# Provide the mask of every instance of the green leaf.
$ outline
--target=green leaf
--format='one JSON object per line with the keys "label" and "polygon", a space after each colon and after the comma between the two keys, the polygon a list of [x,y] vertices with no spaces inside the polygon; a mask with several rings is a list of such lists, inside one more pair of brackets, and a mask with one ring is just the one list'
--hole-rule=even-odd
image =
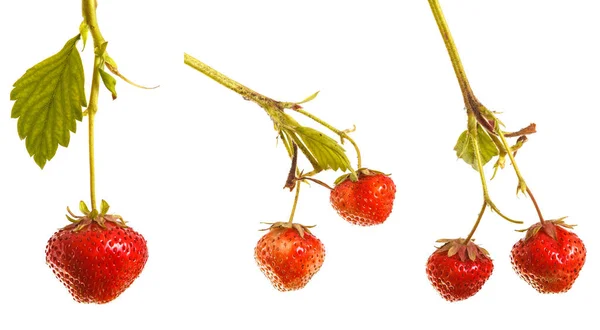
{"label": "green leaf", "polygon": [[102,80],[106,88],[110,91],[112,95],[112,99],[114,100],[117,98],[116,87],[116,79],[111,75],[101,68],[100,67],[99,72]]}
{"label": "green leaf", "polygon": [[295,129],[295,131],[302,140],[312,155],[317,161],[320,167],[324,170],[328,169],[345,171],[351,168],[350,162],[345,153],[345,151],[335,140],[324,134],[314,129],[307,127],[300,126]]}
{"label": "green leaf", "polygon": [[89,28],[89,27],[84,19],[80,25],[79,30],[82,39],[83,45],[82,52],[85,48],[88,36]]}
{"label": "green leaf", "polygon": [[[454,149],[456,151],[457,157],[463,159],[468,164],[472,166],[476,171],[478,170],[477,161],[474,148],[471,141],[471,135],[467,129],[459,137]],[[482,160],[482,167],[486,164],[494,157],[498,155],[498,149],[487,132],[481,126],[477,125],[477,140]]]}
{"label": "green leaf", "polygon": [[81,36],[77,35],[66,43],[61,51],[30,68],[13,86],[10,96],[11,100],[15,100],[11,114],[11,118],[19,118],[17,123],[19,137],[25,140],[27,150],[37,164],[42,169],[46,162],[54,157],[59,145],[67,147],[70,140],[70,132],[76,133],[76,121],[82,121],[82,107],[86,106],[84,87],[84,71],[79,53],[75,46]]}

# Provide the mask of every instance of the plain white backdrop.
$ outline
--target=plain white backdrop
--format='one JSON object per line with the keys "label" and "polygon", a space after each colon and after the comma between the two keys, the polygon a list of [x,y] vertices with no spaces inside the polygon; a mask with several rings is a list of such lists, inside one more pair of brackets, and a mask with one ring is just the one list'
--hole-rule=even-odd
{"label": "plain white backdrop", "polygon": [[[275,1],[132,1],[99,0],[98,19],[110,53],[123,73],[140,84],[161,86],[148,92],[117,82],[118,100],[111,101],[109,92],[102,90],[96,126],[97,194],[148,240],[150,258],[143,273],[121,297],[106,305],[77,305],[45,264],[44,248],[55,229],[66,225],[65,208],[89,199],[86,122],[80,123],[68,149],[61,148],[43,171],[30,159],[10,117],[12,84],[31,66],[58,51],[77,31],[81,18],[80,1],[2,1],[0,5],[0,92],[4,95],[0,120],[0,203],[3,214],[0,243],[0,329],[130,329],[331,328],[362,329],[504,327],[593,328],[600,274],[598,251],[598,121],[600,81],[598,4],[592,1],[440,1],[477,97],[490,108],[502,112],[501,119],[514,131],[535,121],[539,128],[516,158],[547,219],[568,215],[588,250],[587,262],[570,293],[541,296],[512,272],[509,249],[523,235],[514,231],[535,223],[536,214],[528,198],[515,196],[516,178],[509,166],[490,183],[492,198],[505,213],[525,221],[523,226],[513,225],[488,212],[475,237],[494,257],[495,272],[478,294],[462,303],[446,303],[430,285],[424,267],[437,238],[466,236],[482,203],[478,174],[457,158],[452,148],[467,124],[460,91],[427,1]],[[322,269],[302,291],[283,293],[274,290],[255,264],[252,252],[266,222],[287,220],[293,195],[282,189],[290,163],[265,111],[183,64],[184,51],[261,93],[281,101],[298,101],[318,90],[322,93],[304,108],[341,129],[357,126],[353,136],[362,150],[364,166],[391,173],[398,190],[394,211],[385,224],[367,229],[346,224],[329,205],[328,192],[319,186],[303,187],[295,221],[316,227],[312,232],[324,242],[327,253]],[[91,47],[83,52],[87,94],[92,54]],[[330,183],[341,173],[324,173],[318,177]]]}

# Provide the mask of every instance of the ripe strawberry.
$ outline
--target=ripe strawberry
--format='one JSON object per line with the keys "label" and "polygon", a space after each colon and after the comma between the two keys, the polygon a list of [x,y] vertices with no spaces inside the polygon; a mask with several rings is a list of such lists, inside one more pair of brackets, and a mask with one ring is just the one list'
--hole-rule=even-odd
{"label": "ripe strawberry", "polygon": [[339,215],[347,221],[353,224],[364,226],[369,226],[383,223],[388,217],[392,211],[396,191],[396,187],[392,179],[388,176],[382,173],[365,169],[358,170],[358,179],[355,183],[350,179],[348,175],[341,177],[336,184],[330,195],[330,202]]}
{"label": "ripe strawberry", "polygon": [[585,262],[586,254],[586,249],[583,243],[576,234],[564,228],[573,228],[561,220],[545,221],[544,224],[537,223],[529,228],[525,238],[520,239],[513,247],[511,253],[511,262],[516,273],[540,293],[559,293],[568,291],[572,286]]}
{"label": "ripe strawberry", "polygon": [[288,291],[301,289],[306,285],[313,275],[317,273],[323,264],[325,253],[324,247],[320,240],[313,236],[307,228],[299,224],[279,223],[274,223],[267,233],[259,240],[255,249],[255,259],[261,270],[271,282],[275,288],[281,291]]}
{"label": "ripe strawberry", "polygon": [[490,259],[486,250],[476,245],[472,241],[465,245],[462,239],[456,239],[454,240],[441,240],[437,241],[446,243],[434,252],[429,258],[427,262],[426,272],[432,285],[441,295],[445,299],[451,302],[463,300],[472,296],[478,292],[491,275],[494,267],[491,259]]}
{"label": "ripe strawberry", "polygon": [[57,231],[49,240],[46,249],[46,261],[56,276],[67,288],[75,300],[82,303],[96,303],[100,304],[109,302],[117,297],[132,284],[142,271],[148,258],[148,252],[145,239],[131,228],[125,226],[123,222],[112,216],[104,215],[100,220],[102,227],[97,221],[93,221],[86,217],[81,217],[78,223],[71,224]]}

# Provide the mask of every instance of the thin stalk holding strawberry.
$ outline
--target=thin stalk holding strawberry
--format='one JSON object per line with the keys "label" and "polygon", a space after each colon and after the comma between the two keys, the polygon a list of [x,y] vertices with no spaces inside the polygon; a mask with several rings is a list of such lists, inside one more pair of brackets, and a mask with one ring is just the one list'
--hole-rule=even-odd
{"label": "thin stalk holding strawberry", "polygon": [[297,181],[296,186],[296,190],[294,199],[293,204],[288,222],[288,223],[292,224],[293,222],[294,217],[297,205],[299,198],[301,183],[301,181]]}
{"label": "thin stalk holding strawberry", "polygon": [[[90,195],[92,212],[97,211],[96,206],[95,160],[94,144],[95,124],[95,117],[98,107],[98,100],[100,85],[100,68],[103,62],[102,55],[96,52],[93,65],[91,91],[87,109],[88,123],[89,151],[90,185]],[[85,25],[86,23],[91,33],[95,50],[100,50],[105,42],[98,25],[96,13],[96,8],[97,4],[96,0],[85,0],[81,2]]]}
{"label": "thin stalk holding strawberry", "polygon": [[[79,34],[69,40],[61,51],[31,68],[15,83],[10,98],[15,101],[11,116],[18,119],[17,127],[21,139],[25,139],[27,150],[41,169],[54,157],[59,145],[68,147],[71,132],[75,133],[77,121],[82,121],[84,115],[88,116],[88,132],[90,188],[90,209],[83,200],[78,204],[82,215],[76,215],[67,207],[66,219],[72,223],[55,232],[46,245],[46,261],[56,276],[65,286],[76,301],[84,303],[106,303],[112,301],[128,288],[144,269],[148,256],[147,243],[143,236],[129,228],[121,216],[108,213],[110,205],[103,199],[98,210],[96,197],[95,146],[95,116],[97,112],[101,81],[115,100],[116,96],[116,79],[104,69],[133,84],[118,71],[116,63],[107,53],[107,43],[100,31],[96,14],[97,0],[82,0],[83,21],[79,27]],[[93,38],[94,55],[89,101],[85,99],[83,66],[77,47],[78,40],[82,40],[84,49],[89,33]]]}
{"label": "thin stalk holding strawberry", "polygon": [[[488,162],[497,156],[493,178],[499,168],[504,168],[507,155],[518,179],[517,194],[522,193],[529,196],[539,218],[539,222],[527,229],[527,236],[513,247],[511,259],[515,270],[523,279],[541,292],[564,292],[570,289],[585,261],[586,248],[575,234],[566,230],[573,228],[560,220],[545,220],[538,204],[530,188],[526,183],[515,159],[516,151],[520,149],[527,140],[526,135],[535,133],[535,123],[515,132],[506,132],[502,130],[503,124],[494,113],[481,104],[473,93],[453,39],[438,0],[429,0],[430,6],[448,52],[463,96],[468,118],[468,129],[461,134],[455,147],[457,155],[479,172],[484,196],[484,203],[477,219],[464,244],[472,244],[471,239],[481,220],[488,205],[502,217],[512,222],[521,223],[504,216],[497,208],[490,199],[483,167]],[[434,286],[448,300],[455,301],[454,297],[445,295],[444,288],[439,285],[439,276],[432,274],[435,265],[428,269],[428,275]],[[446,244],[438,250],[448,251],[448,258],[457,251],[465,248],[458,245],[457,240],[443,240]],[[512,146],[507,142],[507,137],[518,137],[516,144]],[[432,256],[430,263],[443,262]],[[472,252],[469,257],[476,256]],[[538,251],[545,251],[542,255]]]}

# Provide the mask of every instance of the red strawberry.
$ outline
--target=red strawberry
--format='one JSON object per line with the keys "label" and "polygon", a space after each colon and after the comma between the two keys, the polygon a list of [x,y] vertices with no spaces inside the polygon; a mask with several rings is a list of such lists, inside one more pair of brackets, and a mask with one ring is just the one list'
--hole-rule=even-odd
{"label": "red strawberry", "polygon": [[288,291],[301,289],[306,285],[313,275],[317,273],[323,264],[325,253],[324,247],[320,240],[311,234],[306,227],[298,224],[280,223],[274,223],[267,233],[259,240],[255,249],[255,258],[261,270],[272,283],[275,288],[281,291]]}
{"label": "red strawberry", "polygon": [[358,171],[358,180],[354,182],[347,175],[340,178],[341,180],[330,193],[330,202],[339,215],[347,221],[353,224],[364,226],[374,225],[383,223],[389,216],[392,211],[396,191],[396,187],[392,179],[383,173],[363,169]]}
{"label": "red strawberry", "polygon": [[443,246],[437,249],[429,258],[427,262],[426,272],[430,281],[433,286],[441,295],[445,299],[452,302],[466,299],[472,296],[478,292],[491,275],[494,267],[491,259],[490,259],[486,250],[471,242],[465,245],[462,239],[456,239],[454,240],[441,240],[437,242],[446,242]]}
{"label": "red strawberry", "polygon": [[52,236],[48,242],[46,249],[46,261],[56,276],[67,288],[77,302],[102,304],[113,300],[132,284],[142,271],[148,258],[148,252],[145,239],[138,233],[128,227],[115,216],[105,215],[99,219],[104,229],[96,220],[92,221],[87,217],[80,217],[77,223],[71,224],[61,229]]}
{"label": "red strawberry", "polygon": [[561,219],[553,221],[545,221],[544,224],[537,223],[529,228],[525,237],[518,241],[513,247],[511,253],[511,262],[516,273],[540,293],[559,293],[568,291],[572,286],[585,262],[586,254],[586,249],[583,243],[576,234],[565,229],[573,227],[565,224]]}

